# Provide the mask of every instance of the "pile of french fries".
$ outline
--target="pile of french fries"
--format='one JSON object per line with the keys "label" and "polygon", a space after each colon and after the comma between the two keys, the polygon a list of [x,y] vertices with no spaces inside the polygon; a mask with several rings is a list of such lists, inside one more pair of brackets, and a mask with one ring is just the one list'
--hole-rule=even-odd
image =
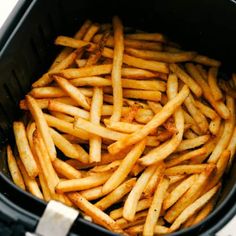
{"label": "pile of french fries", "polygon": [[53,199],[79,209],[86,218],[116,233],[127,235],[143,234],[148,236],[166,234],[197,224],[205,218],[214,208],[221,185],[222,175],[229,169],[234,157],[236,146],[235,107],[235,93],[231,86],[236,82],[235,74],[229,82],[223,81],[219,83],[218,72],[220,62],[194,52],[185,51],[161,34],[138,31],[127,33],[120,20],[116,15],[110,24],[96,24],[87,19],[74,37],[58,36],[54,43],[64,47],[47,72],[32,85],[32,89],[20,103],[20,108],[25,111],[27,122],[17,121],[12,124],[17,148],[14,154],[11,147],[7,146],[8,166],[15,184],[47,202]]}

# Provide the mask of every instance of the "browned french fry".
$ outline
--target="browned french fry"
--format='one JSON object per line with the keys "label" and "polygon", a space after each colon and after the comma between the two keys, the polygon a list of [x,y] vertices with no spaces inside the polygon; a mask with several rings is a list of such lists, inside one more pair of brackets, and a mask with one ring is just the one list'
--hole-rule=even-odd
{"label": "browned french fry", "polygon": [[56,190],[58,193],[67,192],[77,191],[82,190],[89,189],[93,187],[96,187],[106,182],[109,177],[111,176],[111,172],[103,172],[105,173],[100,173],[90,176],[78,179],[74,179],[62,181],[56,186]]}
{"label": "browned french fry", "polygon": [[215,169],[215,165],[211,165],[207,167],[204,172],[203,172],[199,175],[194,183],[184,195],[168,210],[164,218],[169,222],[172,223],[180,214],[184,209],[192,203],[200,196],[201,192],[204,188],[210,175],[213,171]]}
{"label": "browned french fry", "polygon": [[122,183],[127,176],[138,159],[141,155],[145,147],[146,143],[146,139],[145,139],[140,142],[136,144],[122,161],[122,162],[117,170],[115,171],[104,185],[102,191],[105,193],[109,193]]}
{"label": "browned french fry", "polygon": [[95,206],[89,202],[83,197],[78,193],[70,193],[67,195],[72,202],[80,209],[85,212],[88,216],[91,216],[94,221],[117,233],[123,234],[123,232],[115,221],[111,218],[105,213]]}
{"label": "browned french fry", "polygon": [[206,82],[207,81],[208,75],[207,71],[204,69],[202,65],[198,64],[197,63],[196,67],[200,74],[203,78]]}
{"label": "browned french fry", "polygon": [[211,58],[201,55],[197,55],[193,60],[194,62],[208,66],[217,67],[219,67],[221,64],[221,62]]}
{"label": "browned french fry", "polygon": [[174,53],[157,51],[141,50],[136,49],[132,48],[125,48],[125,52],[133,56],[138,57],[149,60],[155,60],[170,63],[175,63],[188,61],[192,60],[195,57],[196,53],[194,52],[180,52]]}
{"label": "browned french fry", "polygon": [[52,162],[54,169],[55,167],[56,172],[65,177],[69,179],[77,179],[81,177],[81,173],[77,170],[65,162],[57,158]]}
{"label": "browned french fry", "polygon": [[87,31],[83,38],[84,41],[87,42],[91,41],[91,40],[94,36],[99,30],[100,29],[100,25],[96,23],[95,23],[91,25]]}
{"label": "browned french fry", "polygon": [[14,183],[19,187],[25,190],[25,186],[24,181],[22,177],[21,173],[17,165],[16,159],[15,158],[12,152],[10,145],[8,145],[7,148],[7,159],[8,165],[10,172],[12,178]]}
{"label": "browned french fry", "polygon": [[56,46],[57,45],[60,45],[73,48],[80,48],[85,46],[89,46],[91,45],[90,43],[85,41],[86,40],[75,39],[70,37],[62,36],[58,36],[55,41]]}
{"label": "browned french fry", "polygon": [[200,86],[180,67],[179,66],[175,64],[171,64],[170,67],[171,71],[177,75],[184,83],[188,85],[191,90],[197,97],[201,96],[202,92],[202,90]]}
{"label": "browned french fry", "polygon": [[125,35],[126,38],[131,39],[141,40],[152,41],[162,42],[166,42],[166,39],[164,35],[159,33],[137,33],[133,34],[129,34]]}
{"label": "browned french fry", "polygon": [[21,122],[14,122],[13,125],[13,129],[15,137],[16,143],[18,150],[20,158],[23,164],[28,175],[33,178],[37,176],[39,172],[36,161],[35,160],[31,151],[26,135],[26,131],[23,123]]}
{"label": "browned french fry", "polygon": [[123,216],[126,220],[133,221],[135,216],[137,205],[143,191],[149,181],[151,177],[154,173],[157,167],[156,164],[145,169],[144,171],[138,179],[132,190],[130,192],[124,204],[123,215]]}
{"label": "browned french fry", "polygon": [[160,215],[160,213],[164,198],[166,192],[169,184],[169,180],[165,177],[160,180],[160,181],[154,194],[153,200],[151,205],[148,211],[148,214],[145,222],[143,231],[143,235],[154,235],[154,229]]}
{"label": "browned french fry", "polygon": [[30,177],[27,172],[24,166],[22,161],[19,158],[17,161],[17,164],[23,177],[26,188],[30,193],[37,197],[41,199],[44,199],[42,194],[37,183],[37,182],[34,177]]}
{"label": "browned french fry", "polygon": [[188,86],[184,86],[182,89],[175,98],[168,102],[159,113],[155,115],[149,123],[145,125],[142,129],[131,134],[126,137],[121,139],[115,143],[109,146],[108,149],[110,153],[116,153],[128,146],[133,144],[139,141],[148,135],[151,131],[159,126],[165,122],[175,111],[184,101],[187,96],[188,96],[189,92]]}
{"label": "browned french fry", "polygon": [[213,96],[216,101],[221,100],[223,97],[223,95],[218,85],[217,84],[217,80],[218,68],[216,67],[212,67],[209,69],[208,76],[208,82],[211,92]]}
{"label": "browned french fry", "polygon": [[220,187],[220,184],[217,185],[209,191],[194,202],[185,209],[184,210],[175,220],[171,226],[169,230],[169,232],[172,232],[178,229],[182,223],[183,223],[190,217],[200,209],[216,194]]}
{"label": "browned french fry", "polygon": [[133,178],[128,180],[122,184],[113,191],[97,202],[96,202],[95,206],[104,211],[106,209],[110,206],[117,202],[124,196],[131,191],[136,182],[136,178]]}
{"label": "browned french fry", "polygon": [[231,151],[230,152],[230,158],[227,169],[229,169],[233,161],[235,152],[236,150],[236,128],[234,128],[233,135],[232,133],[231,139],[228,145],[227,150]]}

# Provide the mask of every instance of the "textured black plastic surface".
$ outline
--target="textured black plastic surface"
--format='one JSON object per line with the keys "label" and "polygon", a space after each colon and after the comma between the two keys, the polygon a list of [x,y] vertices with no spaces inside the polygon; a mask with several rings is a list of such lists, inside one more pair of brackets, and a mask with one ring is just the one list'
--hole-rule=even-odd
{"label": "textured black plastic surface", "polygon": [[[43,202],[18,189],[10,180],[6,163],[4,146],[6,142],[13,143],[11,128],[11,123],[21,115],[17,107],[19,101],[30,88],[30,84],[40,76],[49,66],[52,59],[60,49],[52,45],[56,35],[72,35],[80,26],[84,20],[88,18],[100,22],[110,22],[112,15],[117,14],[121,16],[125,25],[135,27],[152,32],[162,32],[166,34],[173,40],[183,45],[188,49],[195,50],[219,59],[223,61],[224,71],[228,73],[236,66],[236,44],[236,7],[233,1],[219,0],[191,0],[167,0],[163,1],[153,0],[142,1],[138,0],[117,0],[113,1],[103,0],[98,1],[94,0],[49,0],[35,0],[30,3],[28,8],[0,51],[0,143],[1,147],[0,158],[0,191],[9,201],[1,200],[1,204],[12,209],[8,216],[25,224],[26,230],[32,230],[45,207]],[[225,180],[225,185],[218,206],[215,210],[204,222],[189,229],[178,232],[171,235],[198,235],[209,232],[214,233],[218,228],[223,226],[235,213],[234,207],[236,196],[236,163]],[[73,232],[78,232],[82,235],[114,235],[102,228],[79,218],[73,228]],[[21,211],[13,205],[15,204],[26,211]]]}

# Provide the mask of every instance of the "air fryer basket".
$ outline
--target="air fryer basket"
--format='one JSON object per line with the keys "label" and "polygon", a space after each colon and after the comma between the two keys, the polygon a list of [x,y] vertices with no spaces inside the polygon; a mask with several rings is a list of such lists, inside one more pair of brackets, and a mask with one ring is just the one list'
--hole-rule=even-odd
{"label": "air fryer basket", "polygon": [[[16,187],[11,181],[6,161],[6,151],[4,147],[6,143],[14,144],[11,123],[21,116],[18,106],[19,100],[29,91],[31,83],[46,71],[59,49],[53,45],[53,41],[57,35],[72,35],[87,18],[100,22],[110,22],[113,15],[118,14],[122,19],[125,25],[152,32],[162,32],[187,49],[191,49],[221,60],[223,65],[222,77],[227,78],[227,74],[236,69],[236,48],[235,44],[236,40],[236,5],[234,1],[227,0],[194,0],[190,1],[184,0],[167,0],[163,1],[153,0],[142,1],[138,0],[118,0],[114,1],[104,0],[69,0],[65,1],[61,0],[33,0],[1,50],[0,51],[0,172],[0,206],[1,212],[7,212],[7,224],[11,224],[12,220],[18,220],[18,228],[24,225],[26,230],[33,230],[45,207],[45,203]],[[214,212],[200,224],[171,235],[207,235],[216,231],[235,215],[236,209],[235,203],[236,191],[236,164],[235,162],[223,183],[223,188],[220,199]],[[114,234],[79,217],[73,227],[72,231],[84,235],[94,234],[99,235],[114,235]]]}

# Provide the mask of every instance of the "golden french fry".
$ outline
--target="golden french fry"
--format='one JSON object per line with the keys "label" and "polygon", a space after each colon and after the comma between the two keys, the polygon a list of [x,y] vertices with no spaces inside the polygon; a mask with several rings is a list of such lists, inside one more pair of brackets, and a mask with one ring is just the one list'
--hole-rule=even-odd
{"label": "golden french fry", "polygon": [[216,112],[208,106],[199,101],[195,100],[194,103],[196,106],[204,115],[212,120],[213,120],[218,116]]}
{"label": "golden french fry", "polygon": [[83,190],[79,192],[85,199],[89,201],[94,200],[95,200],[104,196],[105,195],[102,191],[102,186],[98,186],[98,187],[91,188],[86,190]]}
{"label": "golden french fry", "polygon": [[219,116],[218,115],[215,119],[210,122],[209,127],[210,132],[214,135],[218,135],[217,134],[219,131],[221,123],[221,117]]}
{"label": "golden french fry", "polygon": [[231,139],[228,145],[227,150],[231,151],[230,152],[230,158],[227,169],[229,169],[232,164],[234,157],[234,156],[236,149],[236,128],[234,128],[233,135],[232,133]]}
{"label": "golden french fry", "polygon": [[36,161],[35,160],[31,151],[26,135],[26,131],[23,123],[21,122],[14,122],[13,125],[13,129],[15,137],[16,143],[18,150],[20,158],[23,164],[28,175],[33,178],[37,176],[39,172]]}
{"label": "golden french fry", "polygon": [[188,96],[189,92],[188,86],[184,86],[182,89],[175,98],[171,100],[165,105],[161,111],[154,116],[150,122],[145,125],[142,129],[131,134],[126,137],[121,139],[115,143],[109,146],[108,149],[110,153],[116,153],[128,146],[129,146],[139,141],[148,135],[151,131],[159,126],[165,122],[175,111],[184,101],[187,96]]}
{"label": "golden french fry", "polygon": [[217,67],[219,67],[221,64],[221,62],[211,58],[201,55],[197,55],[193,60],[194,62],[208,66]]}
{"label": "golden french fry", "polygon": [[141,155],[145,147],[146,143],[146,139],[143,140],[135,145],[122,161],[119,167],[118,168],[111,176],[104,185],[102,190],[104,193],[108,193],[115,189],[118,186],[124,181],[127,176],[138,159]]}
{"label": "golden french fry", "polygon": [[129,34],[125,35],[126,38],[131,39],[141,40],[152,41],[162,42],[166,42],[166,39],[164,35],[159,33],[137,33],[133,34]]}
{"label": "golden french fry", "polygon": [[132,190],[130,192],[124,204],[123,215],[124,218],[129,221],[133,221],[135,216],[137,205],[142,193],[149,181],[151,177],[154,173],[157,167],[156,164],[145,169],[144,171],[138,179]]}
{"label": "golden french fry", "polygon": [[60,45],[73,48],[80,48],[85,46],[89,46],[91,45],[90,43],[83,40],[77,39],[72,38],[64,36],[58,36],[55,41],[56,46],[57,45]]}
{"label": "golden french fry", "polygon": [[71,116],[64,114],[60,112],[52,111],[50,111],[50,114],[55,117],[59,119],[67,122],[72,123],[74,122],[74,118]]}
{"label": "golden french fry", "polygon": [[111,218],[105,213],[95,206],[89,202],[83,197],[78,193],[70,193],[67,195],[72,202],[80,209],[85,212],[88,216],[91,216],[94,221],[117,233],[123,234],[123,232],[115,221]]}
{"label": "golden french fry", "polygon": [[165,194],[167,190],[169,184],[169,180],[167,178],[163,177],[160,181],[154,194],[153,200],[151,205],[148,211],[148,214],[145,222],[143,231],[143,235],[148,235],[146,236],[154,235],[154,229],[159,217]]}
{"label": "golden french fry", "polygon": [[223,95],[218,85],[217,84],[217,80],[218,68],[216,67],[212,67],[209,69],[208,76],[208,82],[211,92],[213,96],[216,101],[221,100],[223,97]]}
{"label": "golden french fry", "polygon": [[12,152],[10,145],[8,145],[7,148],[7,160],[9,169],[13,182],[20,188],[25,190],[25,186],[24,181],[22,177],[21,173],[17,165],[16,159],[15,158]]}
{"label": "golden french fry", "polygon": [[108,180],[111,175],[111,172],[103,172],[105,173],[100,173],[90,176],[78,179],[74,179],[62,181],[56,186],[56,191],[59,193],[66,192],[70,192],[75,191],[88,189],[94,187],[96,187],[104,183]]}
{"label": "golden french fry", "polygon": [[43,195],[45,201],[47,202],[51,200],[52,200],[49,188],[48,187],[46,180],[43,174],[44,173],[39,173],[39,181]]}
{"label": "golden french fry", "polygon": [[169,232],[172,232],[178,229],[182,223],[183,223],[190,217],[199,210],[203,206],[216,194],[220,187],[220,184],[219,184],[213,188],[208,192],[202,196],[186,208],[175,220],[171,226],[169,230]]}
{"label": "golden french fry", "polygon": [[95,23],[91,25],[87,31],[83,38],[84,41],[87,42],[91,41],[91,40],[96,33],[97,33],[100,28],[100,25],[96,23]]}
{"label": "golden french fry", "polygon": [[106,209],[110,206],[117,202],[124,196],[131,191],[136,182],[136,178],[133,178],[128,180],[122,184],[113,191],[97,202],[96,202],[95,206],[104,211]]}
{"label": "golden french fry", "polygon": [[[127,229],[126,228],[126,232],[130,234],[131,235],[135,235],[143,232],[144,228],[144,226],[142,225],[136,225],[138,226],[133,226]],[[154,228],[153,232],[156,236],[156,233],[158,236],[158,234],[162,235],[163,234],[167,234],[169,232],[169,228],[168,228],[164,226],[159,225],[155,225]]]}
{"label": "golden french fry", "polygon": [[180,52],[174,53],[158,51],[140,50],[132,48],[125,48],[125,52],[133,56],[138,57],[149,60],[155,60],[170,63],[176,63],[181,62],[190,61],[195,57],[196,53],[194,52]]}
{"label": "golden french fry", "polygon": [[197,164],[193,165],[187,164],[189,165],[179,165],[168,168],[165,171],[165,175],[174,175],[191,174],[200,173],[204,171],[208,166],[208,164]]}
{"label": "golden french fry", "polygon": [[118,168],[121,163],[121,160],[116,160],[110,163],[105,165],[96,166],[90,170],[93,172],[100,172],[111,171]]}

